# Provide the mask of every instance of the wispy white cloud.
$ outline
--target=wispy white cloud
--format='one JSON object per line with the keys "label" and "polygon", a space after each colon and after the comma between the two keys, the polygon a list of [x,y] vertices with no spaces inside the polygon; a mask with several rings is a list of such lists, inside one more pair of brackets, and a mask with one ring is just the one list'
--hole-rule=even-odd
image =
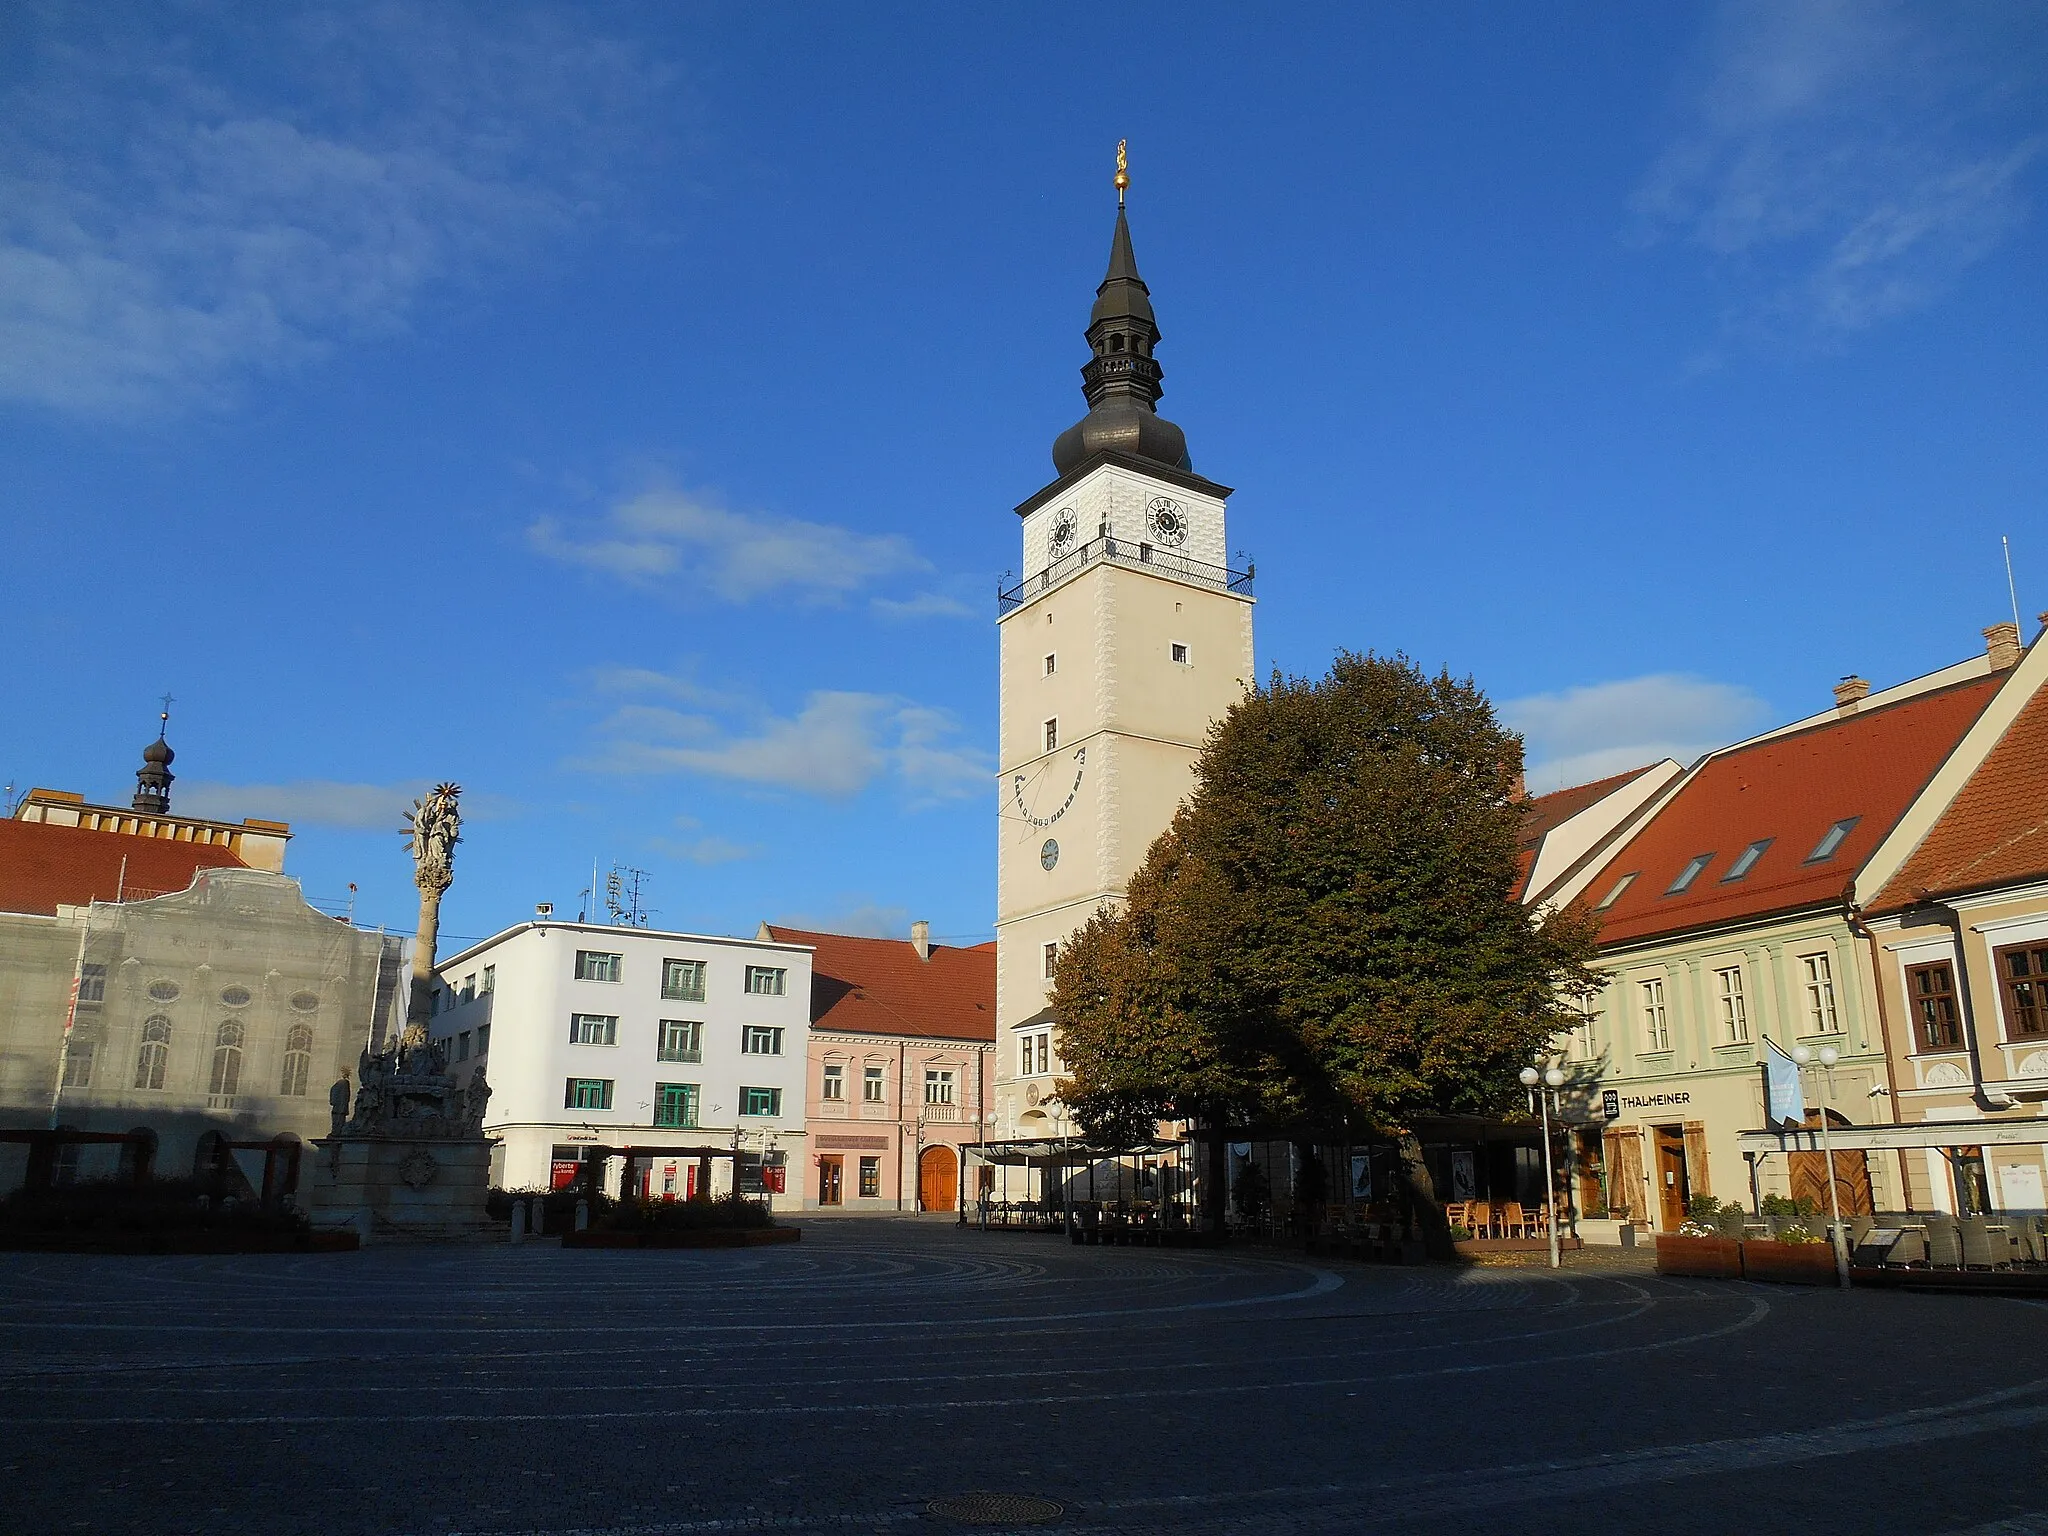
{"label": "wispy white cloud", "polygon": [[1753,732],[1768,721],[1770,706],[1747,688],[1681,674],[1653,674],[1502,701],[1497,708],[1502,719],[1524,736],[1529,786],[1535,793],[1589,781],[1671,757],[1686,765],[1707,752]]}
{"label": "wispy white cloud", "polygon": [[938,592],[923,592],[901,600],[882,597],[871,598],[870,606],[879,616],[894,620],[912,620],[924,618],[956,618],[973,619],[981,616],[980,611],[962,598]]}
{"label": "wispy white cloud", "polygon": [[639,109],[660,85],[660,74],[626,48],[578,29],[578,20],[539,6],[506,5],[489,14],[378,4],[341,13],[306,4],[257,8],[26,5],[13,8],[11,84],[0,90],[0,398],[94,416],[231,400],[247,377],[306,363],[345,338],[403,326],[430,285],[487,270],[591,214],[647,133]]}
{"label": "wispy white cloud", "polygon": [[1841,337],[1931,301],[2026,216],[2033,175],[2048,150],[2048,101],[2038,86],[2048,65],[2048,26],[2038,8],[1968,4],[1930,8],[1875,5],[1859,0],[1726,0],[1711,23],[1696,77],[1680,108],[1681,125],[1636,192],[1635,208],[1647,239],[1678,235],[1710,253],[1730,292],[1723,326],[1732,338]]}
{"label": "wispy white cloud", "polygon": [[658,488],[624,500],[597,519],[574,525],[553,517],[536,520],[527,531],[532,548],[551,558],[645,585],[661,585],[681,595],[708,592],[734,604],[775,593],[822,602],[838,602],[885,576],[929,571],[930,564],[902,536],[862,534],[839,526],[786,517],[733,512],[699,496]]}
{"label": "wispy white cloud", "polygon": [[[986,754],[960,741],[958,722],[947,712],[894,696],[856,691],[815,691],[793,715],[761,708],[685,711],[662,704],[632,702],[618,706],[598,725],[593,748],[570,766],[586,771],[638,774],[695,774],[840,800],[855,797],[883,778],[893,778],[915,804],[970,795],[983,788],[992,769]],[[664,674],[655,673],[647,691],[659,691]]]}
{"label": "wispy white cloud", "polygon": [[907,938],[911,919],[908,908],[847,896],[839,905],[821,912],[788,914],[774,919],[775,925],[815,932],[879,938]]}
{"label": "wispy white cloud", "polygon": [[[233,784],[217,781],[180,779],[175,786],[174,805],[180,813],[207,819],[238,821],[251,817],[348,830],[400,832],[406,812],[432,785],[425,779],[379,784],[310,779],[271,784]],[[465,821],[502,820],[520,813],[519,804],[506,796],[466,792],[461,803]]]}
{"label": "wispy white cloud", "polygon": [[649,847],[660,853],[706,867],[749,860],[758,857],[763,850],[759,845],[741,843],[713,834],[685,840],[662,838],[651,839]]}

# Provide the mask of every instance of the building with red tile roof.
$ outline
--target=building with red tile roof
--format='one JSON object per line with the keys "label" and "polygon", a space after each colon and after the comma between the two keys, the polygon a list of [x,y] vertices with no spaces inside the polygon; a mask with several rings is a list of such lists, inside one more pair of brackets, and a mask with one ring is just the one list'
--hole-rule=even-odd
{"label": "building with red tile roof", "polygon": [[996,948],[993,942],[963,947],[931,944],[925,923],[915,924],[908,940],[832,934],[763,923],[759,936],[814,949],[807,1113],[809,1167],[805,1170],[804,1203],[806,1209],[954,1211],[962,1198],[960,1148],[982,1138],[994,1072]]}
{"label": "building with red tile roof", "polygon": [[[1689,1199],[1703,1195],[1753,1206],[1764,1193],[1825,1199],[1826,1172],[1776,1154],[1746,1162],[1736,1137],[1764,1125],[1759,1071],[1765,1043],[1834,1048],[1832,1111],[1846,1123],[1888,1119],[1890,1082],[1885,1021],[1854,898],[1890,878],[1985,750],[2023,687],[2020,649],[2003,626],[1987,632],[1984,654],[1875,694],[1858,678],[1838,684],[1836,708],[1711,753],[1656,795],[1626,831],[1547,894],[1551,902],[1575,902],[1598,916],[1604,987],[1582,1004],[1585,1021],[1565,1049],[1582,1080],[1597,1081],[1598,1133],[1580,1132],[1580,1156],[1598,1164],[1612,1214],[1642,1227],[1671,1231],[1684,1220]],[[1911,1189],[1893,1160],[1872,1158],[1844,1197],[1854,1209],[1899,1209]]]}
{"label": "building with red tile roof", "polygon": [[[147,748],[132,806],[95,805],[73,792],[34,789],[0,825],[0,1128],[67,1126],[92,1133],[146,1127],[159,1136],[157,1167],[172,1176],[189,1170],[205,1137],[260,1141],[285,1131],[309,1140],[329,1127],[329,1087],[353,1065],[363,1043],[392,1019],[404,971],[401,939],[354,928],[312,908],[281,868],[289,827],[272,821],[219,822],[172,812],[169,744],[161,736]],[[116,1149],[93,1145],[62,1171],[84,1177],[111,1176]]]}
{"label": "building with red tile roof", "polygon": [[1860,928],[1885,1030],[1893,1118],[1897,1124],[1998,1122],[1998,1137],[1975,1145],[1902,1146],[1873,1160],[1895,1164],[1915,1210],[2036,1212],[2047,1209],[2048,1075],[2048,650],[2037,638],[1911,816],[1894,831],[1879,866],[1864,877]]}

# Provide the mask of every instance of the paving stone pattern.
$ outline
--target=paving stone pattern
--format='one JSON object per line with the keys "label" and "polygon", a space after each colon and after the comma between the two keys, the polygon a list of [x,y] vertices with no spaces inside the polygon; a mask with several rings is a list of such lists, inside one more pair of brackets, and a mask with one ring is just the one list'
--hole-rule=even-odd
{"label": "paving stone pattern", "polygon": [[1218,1533],[1655,1531],[1664,1536],[1784,1527],[1806,1533],[2048,1533],[2048,1308],[2022,1301],[1660,1280],[1632,1259],[1579,1256],[1571,1268],[1393,1269],[1267,1253],[1072,1247],[1051,1236],[844,1219],[808,1222],[800,1246],[734,1251],[562,1251],[552,1245],[376,1248],[352,1255],[221,1258],[0,1257],[1,1530],[29,1532],[622,1536],[755,1530],[992,1531],[932,1514],[931,1500],[972,1493],[1027,1495],[1061,1505],[1058,1517],[1017,1531]]}

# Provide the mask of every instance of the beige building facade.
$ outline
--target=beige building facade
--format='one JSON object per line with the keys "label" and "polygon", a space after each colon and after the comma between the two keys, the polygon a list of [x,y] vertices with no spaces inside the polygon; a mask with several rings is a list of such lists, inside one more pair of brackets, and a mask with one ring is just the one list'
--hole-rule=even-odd
{"label": "beige building facade", "polygon": [[[1583,1002],[1584,1025],[1562,1044],[1568,1063],[1586,1091],[1589,1133],[1583,1146],[1611,1216],[1648,1230],[1674,1230],[1697,1195],[1755,1207],[1770,1194],[1826,1202],[1826,1158],[1754,1135],[1765,1125],[1762,1072],[1766,1044],[1837,1053],[1836,1066],[1807,1073],[1809,1125],[1826,1120],[1850,1139],[1893,1122],[1901,1088],[1898,1028],[1906,971],[1870,933],[1876,921],[1858,904],[1889,882],[2036,685],[2016,643],[1997,625],[1980,656],[1874,694],[1857,678],[1838,686],[1836,708],[1707,755],[1667,788],[1593,860],[1544,899],[1580,903],[1601,919],[1603,988]],[[1929,1184],[1913,1159],[1857,1152],[1838,1162],[1835,1181],[1847,1211],[1926,1207]],[[1939,942],[1916,933],[1911,946]]]}

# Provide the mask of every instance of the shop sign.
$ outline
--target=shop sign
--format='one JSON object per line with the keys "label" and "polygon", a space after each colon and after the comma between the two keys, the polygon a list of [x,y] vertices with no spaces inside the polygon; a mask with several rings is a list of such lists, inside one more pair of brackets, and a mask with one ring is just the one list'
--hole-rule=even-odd
{"label": "shop sign", "polygon": [[1620,1113],[1620,1098],[1618,1090],[1608,1089],[1602,1091],[1601,1104],[1601,1113],[1604,1118],[1610,1120],[1618,1118]]}

